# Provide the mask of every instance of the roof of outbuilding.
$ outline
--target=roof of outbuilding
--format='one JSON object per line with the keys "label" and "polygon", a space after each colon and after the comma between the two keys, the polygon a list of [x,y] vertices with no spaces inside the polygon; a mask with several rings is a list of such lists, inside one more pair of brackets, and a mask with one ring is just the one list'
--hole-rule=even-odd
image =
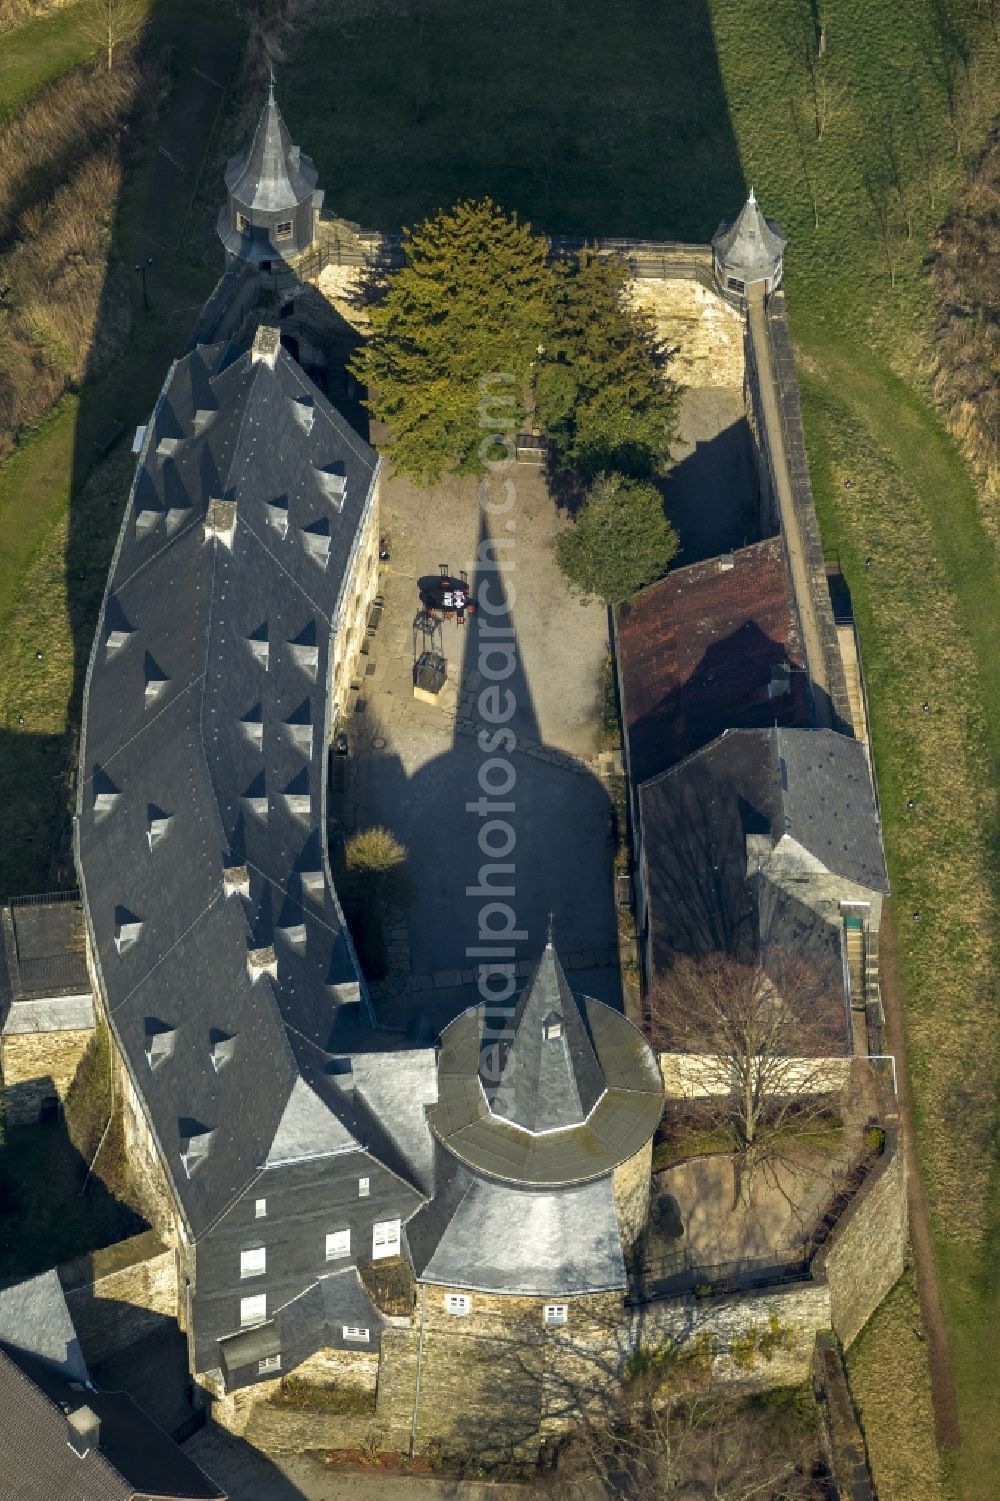
{"label": "roof of outbuilding", "polygon": [[[224,1493],[125,1394],[97,1392],[65,1377],[35,1357],[0,1346],[0,1472],[4,1501],[130,1501],[136,1497],[183,1501],[224,1501]],[[81,1454],[71,1445],[69,1415],[87,1407],[100,1421],[98,1445]]]}
{"label": "roof of outbuilding", "polygon": [[313,162],[292,143],[290,133],[276,103],[273,80],[253,138],[248,148],[228,162],[225,175],[227,188],[235,201],[246,208],[272,212],[290,210],[312,194],[316,187],[318,174]]}
{"label": "roof of outbuilding", "polygon": [[781,538],[774,537],[718,557],[675,570],[615,609],[616,654],[628,745],[629,772],[634,782],[641,783],[706,745],[727,729],[765,727],[775,724],[804,726],[808,721],[808,700],[801,635]]}
{"label": "roof of outbuilding", "polygon": [[647,882],[654,973],[673,951],[698,955],[721,949],[744,957],[755,951],[760,938],[756,891],[748,878],[747,836],[762,836],[769,851],[787,849],[789,858],[813,861],[816,869],[873,892],[887,892],[888,880],[876,806],[864,748],[859,742],[829,730],[732,730],[667,772],[643,784],[639,790],[640,817]]}
{"label": "roof of outbuilding", "polygon": [[770,275],[781,258],[787,240],[776,221],[764,219],[752,188],[748,199],[734,220],[722,221],[712,240],[713,252],[730,268],[745,271],[747,281]]}
{"label": "roof of outbuilding", "polygon": [[[78,865],[110,1019],[140,1087],[192,1230],[197,1234],[236,1198],[266,1159],[297,1083],[319,1101],[311,1116],[317,1152],[352,1132],[350,1102],[337,1084],[335,1060],[370,1032],[358,1006],[359,976],[327,869],[320,825],[328,711],[329,647],[347,564],[376,479],[378,459],[282,349],[260,358],[217,346],[199,348],[172,367],[147,430],[87,673],[78,808]],[[296,1152],[308,1151],[301,1112],[294,1111]]]}
{"label": "roof of outbuilding", "polygon": [[0,1340],[9,1350],[26,1352],[46,1362],[69,1379],[85,1383],[88,1379],[87,1368],[58,1273],[51,1270],[33,1278],[0,1288]]}

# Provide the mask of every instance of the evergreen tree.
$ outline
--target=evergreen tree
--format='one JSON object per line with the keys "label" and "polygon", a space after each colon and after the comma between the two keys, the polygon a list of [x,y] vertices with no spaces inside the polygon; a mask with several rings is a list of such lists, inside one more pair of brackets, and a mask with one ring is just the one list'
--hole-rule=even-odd
{"label": "evergreen tree", "polygon": [[654,485],[614,473],[599,476],[592,486],[574,526],[559,537],[556,557],[569,581],[584,593],[596,595],[611,605],[620,602],[662,576],[678,550],[678,537],[664,514],[662,497]]}
{"label": "evergreen tree", "polygon": [[447,469],[480,473],[487,462],[506,456],[501,435],[520,430],[524,422],[524,402],[549,312],[551,279],[546,240],[489,200],[465,201],[404,233],[405,266],[392,280],[385,300],[371,311],[372,334],[355,360],[352,371],[368,387],[368,410],[391,429],[387,450],[395,469],[426,485],[436,482]]}
{"label": "evergreen tree", "polygon": [[676,428],[680,388],[665,375],[666,356],[657,340],[651,318],[631,304],[628,293],[629,269],[619,257],[583,251],[577,262],[565,261],[554,267],[552,319],[535,381],[536,419],[554,446],[558,466],[589,479],[606,470],[647,478],[665,469]]}

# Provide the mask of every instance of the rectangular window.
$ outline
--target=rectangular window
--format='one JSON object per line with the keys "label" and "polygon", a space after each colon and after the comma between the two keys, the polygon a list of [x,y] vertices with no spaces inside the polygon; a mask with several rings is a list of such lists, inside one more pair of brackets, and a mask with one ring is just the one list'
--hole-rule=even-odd
{"label": "rectangular window", "polygon": [[273,1372],[280,1370],[281,1364],[280,1353],[264,1357],[258,1361],[258,1373],[263,1374]]}
{"label": "rectangular window", "polygon": [[242,1298],[240,1302],[240,1321],[241,1327],[247,1327],[264,1321],[267,1317],[266,1303],[267,1305],[266,1293]]}
{"label": "rectangular window", "polygon": [[745,284],[743,280],[733,277],[727,277],[727,288],[732,291],[741,294],[745,293]]}
{"label": "rectangular window", "polygon": [[370,1332],[368,1328],[357,1326],[346,1326],[342,1327],[343,1339],[361,1342],[368,1342],[370,1337]]}
{"label": "rectangular window", "polygon": [[329,1260],[350,1255],[350,1229],[339,1231],[326,1234],[326,1259]]}
{"label": "rectangular window", "polygon": [[568,1310],[567,1305],[554,1303],[545,1305],[543,1319],[545,1325],[564,1325],[567,1321]]}
{"label": "rectangular window", "polygon": [[259,1219],[266,1217],[266,1199],[260,1198],[255,1200],[255,1218]]}
{"label": "rectangular window", "polygon": [[465,1316],[469,1314],[471,1309],[471,1298],[466,1295],[450,1294],[445,1296],[445,1305],[447,1313],[457,1316]]}
{"label": "rectangular window", "polygon": [[275,232],[275,237],[276,241],[286,240],[292,238],[292,221],[281,221],[276,225]]}
{"label": "rectangular window", "polygon": [[373,1227],[373,1249],[372,1254],[373,1260],[397,1256],[400,1254],[400,1235],[401,1221],[397,1219],[392,1221],[382,1222],[376,1222]]}
{"label": "rectangular window", "polygon": [[262,1275],[266,1272],[266,1248],[259,1247],[248,1250],[242,1251],[240,1255],[240,1272],[241,1278],[245,1278]]}
{"label": "rectangular window", "polygon": [[369,1177],[359,1177],[358,1184],[358,1197],[368,1197],[370,1193],[370,1181]]}
{"label": "rectangular window", "polygon": [[249,219],[241,213],[236,212],[236,226],[238,231],[243,234],[251,232],[251,225]]}

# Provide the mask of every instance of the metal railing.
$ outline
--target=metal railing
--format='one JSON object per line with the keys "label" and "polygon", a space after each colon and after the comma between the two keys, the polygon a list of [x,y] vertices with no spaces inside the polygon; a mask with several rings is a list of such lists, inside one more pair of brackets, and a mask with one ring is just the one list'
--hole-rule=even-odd
{"label": "metal railing", "polygon": [[810,1280],[810,1259],[784,1257],[746,1258],[710,1264],[692,1263],[686,1250],[670,1255],[650,1258],[637,1267],[629,1279],[628,1302],[632,1304],[648,1302],[661,1298],[693,1293],[697,1296],[712,1296]]}

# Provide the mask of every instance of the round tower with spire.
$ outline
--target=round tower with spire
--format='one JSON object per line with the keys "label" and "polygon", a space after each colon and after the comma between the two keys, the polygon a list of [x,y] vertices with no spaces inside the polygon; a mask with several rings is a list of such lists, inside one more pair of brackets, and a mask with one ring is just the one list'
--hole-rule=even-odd
{"label": "round tower with spire", "polygon": [[225,176],[228,203],[220,210],[217,229],[228,255],[253,263],[293,259],[311,246],[316,236],[316,223],[323,200],[323,191],[317,187],[318,173],[311,159],[292,143],[290,133],[277,106],[272,73],[266,102],[249,148],[228,161]]}
{"label": "round tower with spire", "polygon": [[747,200],[736,219],[722,221],[712,240],[714,272],[720,292],[730,301],[741,304],[745,301],[751,285],[763,282],[766,295],[781,287],[786,238],[776,221],[764,218],[752,187]]}

